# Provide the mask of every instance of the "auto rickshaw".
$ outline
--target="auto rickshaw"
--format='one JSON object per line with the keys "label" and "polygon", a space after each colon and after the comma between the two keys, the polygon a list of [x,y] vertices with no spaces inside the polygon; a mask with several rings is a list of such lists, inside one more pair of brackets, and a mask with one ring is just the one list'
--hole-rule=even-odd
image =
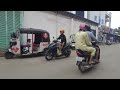
{"label": "auto rickshaw", "polygon": [[9,49],[8,50],[5,54],[5,58],[7,59],[11,59],[15,56],[29,55],[34,54],[45,53],[46,49],[46,48],[50,43],[50,37],[49,33],[45,30],[40,29],[26,28],[21,28],[19,29],[15,32],[11,34],[10,45]]}

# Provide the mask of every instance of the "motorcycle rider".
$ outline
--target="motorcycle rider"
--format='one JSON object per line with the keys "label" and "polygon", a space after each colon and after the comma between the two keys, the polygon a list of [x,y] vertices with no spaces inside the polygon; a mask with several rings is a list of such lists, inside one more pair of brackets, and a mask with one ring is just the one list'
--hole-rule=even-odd
{"label": "motorcycle rider", "polygon": [[91,54],[89,62],[89,64],[91,64],[95,63],[93,60],[93,56],[95,55],[96,49],[92,47],[92,44],[89,40],[89,38],[87,32],[85,32],[86,28],[85,26],[87,26],[85,24],[81,24],[79,27],[79,32],[76,33],[75,38],[75,45],[76,49],[81,49],[79,50],[90,52]]}
{"label": "motorcycle rider", "polygon": [[66,42],[66,36],[64,34],[64,29],[61,29],[60,32],[60,36],[57,38],[61,40],[61,43],[59,49],[60,47],[60,52],[63,48],[64,46],[65,48]]}
{"label": "motorcycle rider", "polygon": [[[96,43],[100,43],[99,42],[94,35],[91,30],[91,27],[87,25],[86,26],[86,31],[88,34],[89,40],[90,42],[95,41]],[[96,62],[100,63],[99,62],[99,55],[100,51],[99,53],[100,49],[97,47],[93,47],[96,48]]]}

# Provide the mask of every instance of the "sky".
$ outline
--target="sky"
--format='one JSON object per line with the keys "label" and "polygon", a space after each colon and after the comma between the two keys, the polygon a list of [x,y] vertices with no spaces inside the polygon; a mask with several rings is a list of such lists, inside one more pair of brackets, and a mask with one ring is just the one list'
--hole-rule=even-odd
{"label": "sky", "polygon": [[108,11],[112,13],[111,26],[111,28],[114,28],[112,29],[117,28],[120,26],[120,11]]}

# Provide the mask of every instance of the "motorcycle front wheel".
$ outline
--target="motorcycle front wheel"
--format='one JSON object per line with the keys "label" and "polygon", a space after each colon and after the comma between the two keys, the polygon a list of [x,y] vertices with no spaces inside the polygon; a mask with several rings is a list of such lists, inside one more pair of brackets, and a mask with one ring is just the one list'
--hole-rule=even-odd
{"label": "motorcycle front wheel", "polygon": [[53,57],[52,53],[50,49],[48,49],[45,54],[45,58],[48,62],[49,61],[53,59]]}

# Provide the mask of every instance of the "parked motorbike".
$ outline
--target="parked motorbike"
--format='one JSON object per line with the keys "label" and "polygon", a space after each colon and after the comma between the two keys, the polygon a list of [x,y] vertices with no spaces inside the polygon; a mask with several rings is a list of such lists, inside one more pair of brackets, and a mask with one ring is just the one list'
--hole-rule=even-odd
{"label": "parked motorbike", "polygon": [[68,57],[71,55],[71,43],[67,43],[65,47],[63,47],[62,51],[61,49],[61,54],[60,54],[57,52],[59,48],[58,47],[60,43],[58,39],[57,40],[53,40],[53,41],[47,48],[47,50],[45,54],[45,59],[48,60],[48,61],[53,59],[53,57],[59,57],[63,56]]}
{"label": "parked motorbike", "polygon": [[109,40],[107,40],[106,43],[106,45],[112,45],[112,42]]}
{"label": "parked motorbike", "polygon": [[[97,64],[99,63],[91,64],[91,65],[88,63],[90,58],[90,53],[85,51],[83,51],[79,49],[80,50],[76,50],[77,58],[76,56],[77,63],[76,64],[81,72],[83,73],[84,72],[90,68],[91,68]],[[98,47],[99,49],[99,46],[94,42],[92,42],[93,47]],[[95,56],[93,58],[94,62],[96,59],[96,53]],[[99,60],[100,58],[100,48],[99,50]]]}

